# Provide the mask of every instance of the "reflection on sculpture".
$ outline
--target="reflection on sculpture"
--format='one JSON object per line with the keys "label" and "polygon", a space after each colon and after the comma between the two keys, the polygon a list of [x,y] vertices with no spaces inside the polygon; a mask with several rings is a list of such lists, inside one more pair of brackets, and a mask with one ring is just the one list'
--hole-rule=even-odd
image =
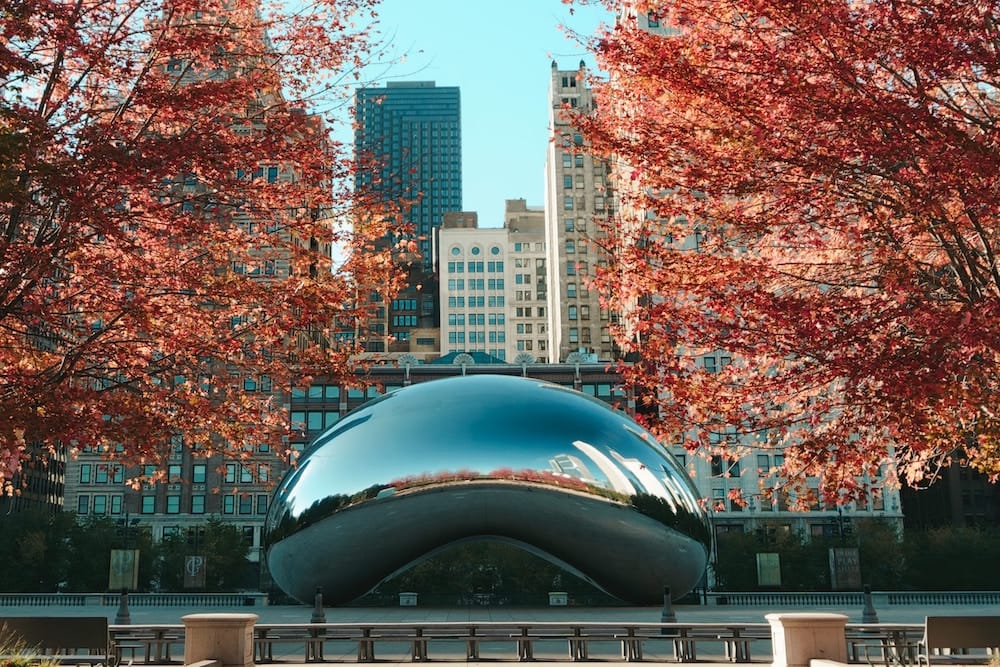
{"label": "reflection on sculpture", "polygon": [[695,587],[705,570],[710,539],[706,519],[687,474],[652,436],[627,416],[584,394],[539,380],[493,375],[480,375],[431,381],[400,389],[363,405],[318,437],[276,489],[265,529],[268,567],[276,583],[291,596],[309,604],[319,586],[328,602],[345,603],[367,592],[381,582],[462,540],[487,538],[511,542],[569,570],[612,595],[632,604],[660,604],[665,585],[678,597]]}

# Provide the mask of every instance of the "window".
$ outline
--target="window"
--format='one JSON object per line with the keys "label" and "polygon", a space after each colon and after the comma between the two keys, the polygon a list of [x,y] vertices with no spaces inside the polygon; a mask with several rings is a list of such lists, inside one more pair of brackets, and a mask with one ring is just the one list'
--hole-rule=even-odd
{"label": "window", "polygon": [[579,343],[579,330],[576,328],[569,328],[569,343]]}
{"label": "window", "polygon": [[191,498],[191,514],[205,514],[205,495],[193,495]]}
{"label": "window", "polygon": [[251,469],[245,466],[240,465],[240,483],[250,483],[254,481]]}
{"label": "window", "polygon": [[243,495],[239,497],[239,514],[244,515],[253,513],[254,501],[254,497],[247,495]]}
{"label": "window", "polygon": [[576,262],[572,260],[568,260],[566,264],[566,276],[576,276]]}
{"label": "window", "polygon": [[307,431],[318,431],[323,429],[323,412],[315,411],[306,412],[307,418]]}
{"label": "window", "polygon": [[168,495],[166,498],[166,513],[171,514],[178,514],[180,511],[180,495]]}
{"label": "window", "polygon": [[198,484],[202,484],[206,482],[206,464],[194,464],[192,467],[192,483]]}
{"label": "window", "polygon": [[649,11],[647,14],[648,27],[653,28],[657,28],[660,26],[659,17],[658,13],[654,11]]}
{"label": "window", "polygon": [[123,499],[121,495],[115,495],[111,497],[111,509],[110,514],[117,515],[122,513],[122,505]]}
{"label": "window", "polygon": [[577,294],[577,287],[576,283],[567,283],[567,298],[576,298]]}
{"label": "window", "polygon": [[77,513],[80,514],[87,514],[89,511],[89,495],[83,494],[78,496]]}
{"label": "window", "polygon": [[575,306],[568,306],[568,320],[578,320],[578,308]]}
{"label": "window", "polygon": [[235,514],[235,498],[232,494],[223,496],[223,514]]}
{"label": "window", "polygon": [[228,463],[225,468],[224,481],[226,483],[236,483],[236,463]]}
{"label": "window", "polygon": [[151,514],[155,513],[155,496],[150,495],[146,495],[141,497],[141,514]]}
{"label": "window", "polygon": [[87,484],[91,482],[91,464],[83,464],[80,468],[80,475],[79,482],[82,484]]}
{"label": "window", "polygon": [[567,254],[571,254],[575,253],[575,242],[571,239],[567,239],[565,242],[565,251]]}
{"label": "window", "polygon": [[172,464],[168,466],[168,482],[172,483],[176,483],[181,481],[181,466],[178,464]]}
{"label": "window", "polygon": [[584,155],[579,153],[575,155],[575,166],[578,167],[583,167],[584,165]]}
{"label": "window", "polygon": [[257,505],[256,509],[256,513],[260,515],[266,515],[267,511],[268,499],[267,495],[257,495],[256,499]]}
{"label": "window", "polygon": [[564,210],[574,210],[574,198],[571,194],[564,197]]}
{"label": "window", "polygon": [[100,464],[96,466],[95,475],[95,483],[104,484],[108,482],[108,466],[105,464]]}
{"label": "window", "polygon": [[725,474],[728,461],[724,460],[721,456],[715,455],[711,457],[711,476],[722,476]]}
{"label": "window", "polygon": [[572,154],[567,152],[562,152],[562,164],[563,168],[567,168],[572,167]]}

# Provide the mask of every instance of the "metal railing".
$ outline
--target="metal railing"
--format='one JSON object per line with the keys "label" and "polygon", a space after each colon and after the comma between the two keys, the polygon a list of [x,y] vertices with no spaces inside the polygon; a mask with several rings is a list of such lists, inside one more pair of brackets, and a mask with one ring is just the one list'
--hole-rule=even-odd
{"label": "metal railing", "polygon": [[[617,661],[695,662],[709,660],[744,663],[772,661],[771,627],[765,623],[522,622],[465,622],[323,623],[259,623],[254,626],[254,663],[306,663],[452,660],[523,661],[541,659]],[[846,628],[846,651],[849,661],[863,664],[912,665],[910,653],[923,634],[923,624],[887,624],[848,624]],[[110,628],[116,652],[125,663],[159,665],[176,663],[183,656],[184,626],[174,625],[114,625]]]}
{"label": "metal railing", "polygon": [[[263,606],[267,604],[267,594],[255,592],[239,593],[137,593],[129,592],[128,597],[129,605],[134,606],[176,607],[222,607]],[[36,594],[14,593],[0,593],[0,606],[11,607],[74,607],[97,606],[114,607],[119,605],[120,593],[52,593]]]}
{"label": "metal railing", "polygon": [[[777,607],[799,606],[806,607],[829,606],[849,607],[864,604],[864,592],[726,592],[718,591],[705,594],[706,603],[710,605],[754,606]],[[920,604],[927,605],[973,605],[1000,604],[1000,591],[878,591],[872,593],[878,605],[892,605],[907,606]]]}

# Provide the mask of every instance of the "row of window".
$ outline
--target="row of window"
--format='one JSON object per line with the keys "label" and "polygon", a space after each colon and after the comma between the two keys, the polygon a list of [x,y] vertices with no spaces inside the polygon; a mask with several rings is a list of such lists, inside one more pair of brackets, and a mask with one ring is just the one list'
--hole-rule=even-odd
{"label": "row of window", "polygon": [[449,278],[447,283],[449,291],[460,291],[465,289],[482,291],[487,289],[493,291],[505,289],[505,280],[502,278],[491,278],[487,280],[481,278],[475,279]]}
{"label": "row of window", "polygon": [[[591,328],[580,328],[572,327],[568,329],[568,343],[591,343]],[[611,343],[610,333],[607,327],[602,327],[600,331],[602,343]]]}
{"label": "row of window", "polygon": [[546,291],[544,288],[534,292],[531,290],[515,290],[515,301],[522,302],[522,301],[541,300],[546,300]]}
{"label": "row of window", "polygon": [[473,326],[477,325],[481,326],[485,326],[487,322],[491,325],[505,325],[505,313],[491,313],[487,314],[481,313],[458,314],[452,313],[448,315],[448,326],[465,326],[467,321],[469,325]]}
{"label": "row of window", "polygon": [[[293,388],[292,393],[292,399],[320,400],[327,401],[340,399],[341,395],[341,388],[337,385],[328,385],[318,384],[305,388]],[[376,397],[380,394],[377,387],[370,386],[364,388],[352,387],[347,389],[347,399],[367,399]]]}
{"label": "row of window", "polygon": [[[469,253],[475,256],[481,255],[482,251],[481,246],[474,245],[469,249]],[[490,254],[496,256],[500,255],[502,251],[500,247],[496,245],[490,246]],[[460,246],[454,245],[450,251],[453,256],[457,256],[463,252]]]}
{"label": "row of window", "polygon": [[494,273],[502,273],[504,270],[504,264],[503,260],[490,261],[486,262],[482,261],[472,261],[464,262],[460,260],[458,261],[448,261],[448,273],[465,273],[467,268],[467,273],[481,273],[485,272]]}
{"label": "row of window", "polygon": [[488,332],[478,331],[471,331],[467,332],[461,331],[450,331],[448,334],[448,342],[452,344],[469,342],[470,343],[483,343],[487,342],[494,343],[506,343],[505,332],[501,331],[492,331]]}
{"label": "row of window", "polygon": [[562,152],[562,164],[563,168],[581,167],[585,167],[585,157],[582,153]]}
{"label": "row of window", "polygon": [[[529,306],[522,307],[516,307],[515,310],[516,317],[524,317],[528,318],[532,317],[532,312],[535,307]],[[536,308],[537,312],[537,317],[541,318],[545,318],[545,308],[540,306]]]}
{"label": "row of window", "polygon": [[[566,195],[564,198],[564,210],[586,210],[586,196],[580,196]],[[594,210],[601,211],[605,210],[607,205],[605,197],[600,195],[594,195]]]}
{"label": "row of window", "polygon": [[532,248],[536,252],[544,252],[544,244],[541,242],[528,243],[530,242],[514,242],[514,252],[531,252]]}
{"label": "row of window", "polygon": [[448,296],[448,308],[462,308],[466,307],[473,308],[481,308],[488,307],[493,308],[504,307],[505,303],[505,297],[500,295],[490,295],[489,297],[479,296]]}
{"label": "row of window", "polygon": [[[77,497],[77,513],[81,515],[121,515],[123,511],[123,497],[119,495],[99,495],[82,494]],[[237,496],[230,494],[221,497],[223,514],[266,515],[268,504],[268,495],[262,494]],[[178,493],[164,496],[161,510],[167,514],[181,514],[182,498]],[[202,494],[190,495],[190,505],[188,512],[192,514],[204,514],[206,510],[206,496]],[[140,498],[140,514],[157,514],[157,496],[145,495]]]}

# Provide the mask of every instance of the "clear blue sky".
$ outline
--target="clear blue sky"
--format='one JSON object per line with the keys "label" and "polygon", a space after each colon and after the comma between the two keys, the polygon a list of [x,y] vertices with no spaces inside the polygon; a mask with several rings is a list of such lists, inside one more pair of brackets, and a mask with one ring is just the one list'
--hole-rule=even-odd
{"label": "clear blue sky", "polygon": [[379,9],[381,32],[394,43],[389,53],[406,58],[392,65],[372,66],[365,70],[365,78],[376,78],[380,86],[391,80],[432,80],[439,86],[459,86],[461,98],[463,157],[463,209],[478,212],[480,227],[501,227],[505,199],[525,198],[530,206],[543,205],[545,153],[549,136],[548,119],[548,91],[552,60],[557,61],[560,69],[575,69],[581,59],[593,68],[593,57],[559,27],[564,26],[590,36],[601,23],[611,23],[611,15],[599,7],[568,6],[559,0],[382,0]]}

